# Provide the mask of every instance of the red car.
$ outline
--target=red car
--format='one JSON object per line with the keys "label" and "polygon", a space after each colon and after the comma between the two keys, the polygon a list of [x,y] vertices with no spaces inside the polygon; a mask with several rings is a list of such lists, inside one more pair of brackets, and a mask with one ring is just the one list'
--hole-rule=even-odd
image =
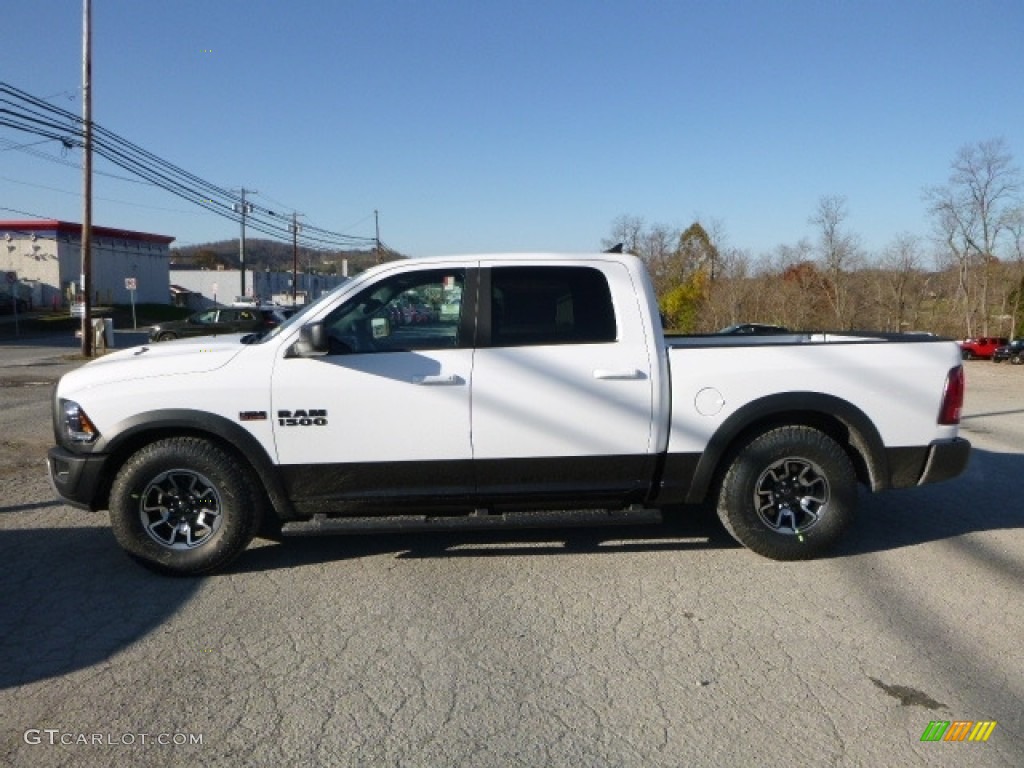
{"label": "red car", "polygon": [[962,358],[966,360],[982,358],[988,359],[992,357],[997,347],[1008,344],[1009,340],[1005,337],[980,337],[965,339],[959,343],[961,350]]}

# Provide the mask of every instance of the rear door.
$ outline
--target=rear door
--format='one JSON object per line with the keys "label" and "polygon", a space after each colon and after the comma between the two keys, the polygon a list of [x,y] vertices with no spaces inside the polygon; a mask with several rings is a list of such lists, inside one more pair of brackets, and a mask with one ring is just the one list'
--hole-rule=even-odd
{"label": "rear door", "polygon": [[251,313],[247,310],[242,310],[231,308],[228,308],[219,310],[215,321],[210,328],[209,332],[216,334],[230,334],[240,332],[242,323],[240,319],[243,313],[249,314],[251,319]]}
{"label": "rear door", "polygon": [[234,308],[221,311],[220,323],[222,330],[219,332],[226,333],[246,333],[258,330],[261,324],[258,318],[259,316],[256,310],[245,308]]}
{"label": "rear door", "polygon": [[537,497],[552,501],[565,496],[613,496],[643,490],[652,473],[654,452],[652,358],[636,315],[640,309],[628,270],[619,262],[558,263],[544,262],[490,266],[484,261],[481,273],[479,346],[474,359],[472,416],[474,462],[479,492],[491,497]]}

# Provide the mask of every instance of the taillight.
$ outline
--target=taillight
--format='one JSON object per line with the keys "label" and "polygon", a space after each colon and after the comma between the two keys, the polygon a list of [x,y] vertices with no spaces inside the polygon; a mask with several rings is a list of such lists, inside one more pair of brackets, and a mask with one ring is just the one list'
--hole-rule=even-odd
{"label": "taillight", "polygon": [[965,381],[963,367],[957,366],[948,372],[942,402],[939,413],[938,421],[939,425],[959,425],[965,392]]}

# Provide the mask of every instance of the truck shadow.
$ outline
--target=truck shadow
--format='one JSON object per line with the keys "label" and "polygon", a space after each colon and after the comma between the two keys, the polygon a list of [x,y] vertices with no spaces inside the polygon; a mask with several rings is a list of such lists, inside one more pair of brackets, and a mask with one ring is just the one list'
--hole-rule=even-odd
{"label": "truck shadow", "polygon": [[897,549],[940,540],[954,539],[975,532],[1019,529],[1024,527],[1024,506],[1020,502],[1019,478],[1024,476],[1024,455],[1015,453],[999,453],[974,448],[966,471],[959,478],[939,484],[872,494],[862,493],[858,518],[850,533],[834,555],[841,557]]}
{"label": "truck shadow", "polygon": [[287,539],[275,546],[268,546],[247,551],[227,569],[232,573],[261,571],[388,554],[393,554],[397,559],[539,556],[702,550],[739,547],[714,518],[703,512],[696,514],[673,516],[662,525],[629,525],[594,528],[560,528],[387,534],[343,535]]}
{"label": "truck shadow", "polygon": [[[157,576],[136,565],[118,549],[106,524],[83,526],[0,530],[0,582],[5,586],[0,611],[0,691],[110,662],[113,656],[164,626],[207,582],[206,578],[176,579]],[[660,526],[627,526],[611,528],[352,536],[292,539],[282,544],[258,542],[217,578],[235,578],[249,573],[333,563],[384,555],[398,559],[435,558],[608,555],[611,566],[615,556],[630,552],[679,553],[730,550],[738,569],[755,557],[735,544],[708,510],[684,508]],[[940,485],[862,496],[860,516],[833,558],[840,559],[948,540],[953,541],[967,564],[974,562],[1024,580],[1024,563],[1016,562],[985,540],[967,534],[1024,528],[1024,513],[1019,502],[1019,479],[1024,473],[1024,456],[976,450],[963,477]],[[799,563],[777,567],[800,568]]]}
{"label": "truck shadow", "polygon": [[[398,559],[485,557],[554,556],[632,552],[680,552],[740,548],[724,530],[712,511],[704,507],[688,507],[669,511],[662,525],[588,528],[336,536],[288,539],[280,544],[249,549],[228,570],[229,574],[288,568],[392,553]],[[1024,528],[1024,512],[1015,500],[1020,495],[1015,478],[1024,475],[1024,456],[974,449],[966,474],[946,483],[874,494],[862,490],[857,519],[841,544],[829,557],[842,558],[909,547],[939,540],[952,539],[974,532]]]}
{"label": "truck shadow", "polygon": [[108,526],[101,524],[87,527],[12,529],[0,530],[0,580],[4,590],[0,606],[0,690],[25,685],[109,662],[111,657],[164,625],[200,588],[202,580],[162,578],[139,567],[118,550]]}

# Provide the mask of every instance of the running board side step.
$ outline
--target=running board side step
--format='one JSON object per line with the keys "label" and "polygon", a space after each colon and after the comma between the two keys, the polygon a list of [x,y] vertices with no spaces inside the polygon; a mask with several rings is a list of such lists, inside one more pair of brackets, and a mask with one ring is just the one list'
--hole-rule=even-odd
{"label": "running board side step", "polygon": [[283,536],[311,536],[331,534],[361,534],[401,532],[578,527],[653,524],[662,523],[662,511],[635,506],[619,510],[595,509],[567,510],[548,510],[491,514],[485,511],[477,511],[467,515],[454,516],[400,515],[387,516],[333,517],[318,514],[309,520],[284,523],[281,532]]}

